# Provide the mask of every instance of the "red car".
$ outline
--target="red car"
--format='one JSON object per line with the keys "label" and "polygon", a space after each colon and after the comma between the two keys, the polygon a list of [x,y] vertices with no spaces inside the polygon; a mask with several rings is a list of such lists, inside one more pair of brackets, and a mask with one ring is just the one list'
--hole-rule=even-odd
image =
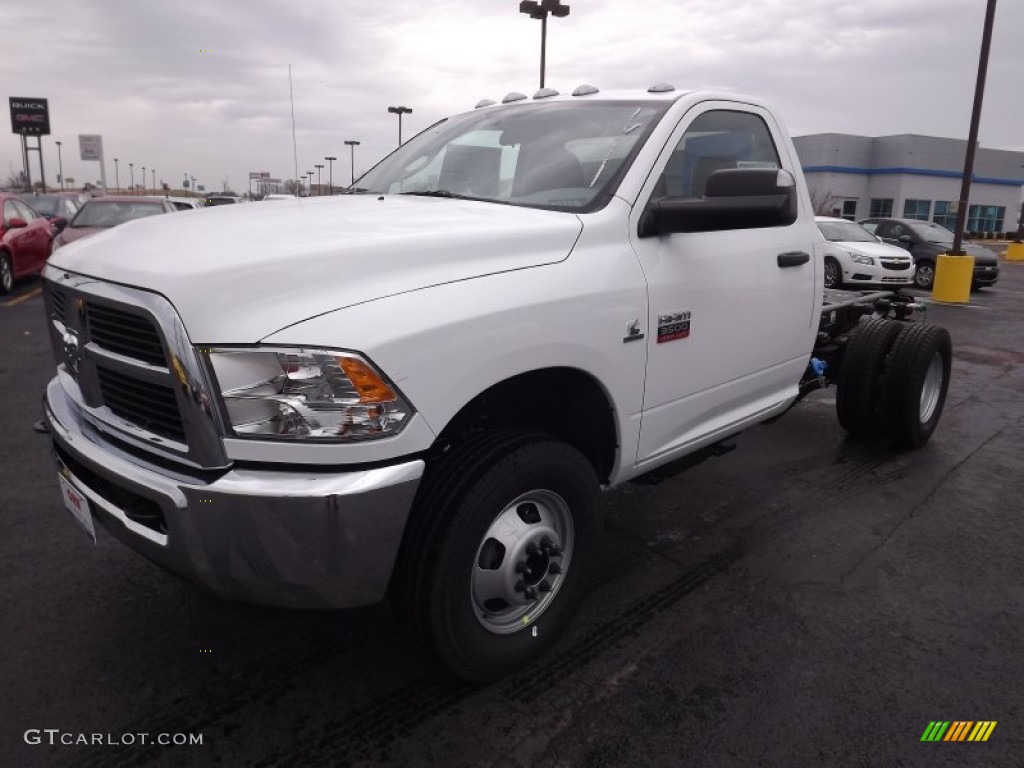
{"label": "red car", "polygon": [[175,206],[164,197],[125,196],[109,195],[91,198],[78,211],[69,223],[60,219],[53,221],[57,234],[53,241],[52,251],[56,251],[60,247],[74,241],[129,221],[154,215],[176,212]]}
{"label": "red car", "polygon": [[0,294],[10,293],[16,279],[40,273],[49,255],[53,235],[50,223],[20,197],[0,192],[0,269]]}

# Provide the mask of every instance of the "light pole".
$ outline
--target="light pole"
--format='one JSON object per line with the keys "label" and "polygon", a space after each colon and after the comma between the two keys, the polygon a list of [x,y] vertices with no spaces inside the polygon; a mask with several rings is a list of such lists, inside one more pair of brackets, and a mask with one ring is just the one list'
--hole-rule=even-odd
{"label": "light pole", "polygon": [[534,19],[540,19],[542,23],[541,55],[540,60],[540,88],[544,88],[545,82],[546,47],[546,40],[547,18],[549,14],[556,17],[565,17],[569,15],[570,9],[569,5],[563,5],[557,0],[524,0],[520,2],[519,11]]}
{"label": "light pole", "polygon": [[134,173],[133,169],[134,167],[133,163],[129,163],[130,173],[130,186],[129,193],[134,192]]}
{"label": "light pole", "polygon": [[114,158],[115,170],[115,176],[116,194],[120,194],[119,181],[119,173],[118,162],[119,162],[118,158]]}
{"label": "light pole", "polygon": [[312,180],[314,173],[311,169],[307,173],[309,181],[308,182],[308,196],[312,196]]}
{"label": "light pole", "polygon": [[333,162],[337,160],[337,157],[331,156],[325,156],[324,160],[328,161],[329,167],[329,180],[330,194],[333,195]]}
{"label": "light pole", "polygon": [[967,147],[953,245],[950,255],[962,256],[966,254],[962,247],[962,240],[968,212],[969,198],[984,91],[995,10],[996,0],[988,0],[983,28],[982,40]]}
{"label": "light pole", "polygon": [[141,180],[143,195],[145,194],[146,190],[146,183],[145,179],[146,173],[146,167],[142,165],[142,173]]}
{"label": "light pole", "polygon": [[398,145],[402,146],[402,114],[411,114],[413,110],[404,106],[389,106],[387,109],[388,113],[398,114]]}
{"label": "light pole", "polygon": [[153,186],[154,194],[158,194],[156,183],[156,178],[155,169],[151,169],[152,176],[153,180]]}
{"label": "light pole", "polygon": [[62,168],[61,150],[62,142],[57,140],[55,143],[57,147],[58,153],[59,171],[60,187],[63,191],[65,187],[64,182],[64,178]]}
{"label": "light pole", "polygon": [[354,185],[354,151],[356,146],[360,145],[361,142],[356,140],[345,140],[343,144],[350,146],[351,168],[351,179],[350,186]]}
{"label": "light pole", "polygon": [[315,164],[314,166],[317,170],[318,191],[318,195],[322,194],[321,171],[324,166],[323,164]]}

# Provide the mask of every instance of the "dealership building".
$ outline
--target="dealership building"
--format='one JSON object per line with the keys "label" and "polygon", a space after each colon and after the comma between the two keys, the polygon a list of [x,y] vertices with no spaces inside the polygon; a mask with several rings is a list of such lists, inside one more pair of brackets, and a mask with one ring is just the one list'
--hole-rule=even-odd
{"label": "dealership building", "polygon": [[[933,221],[951,229],[955,226],[967,142],[963,140],[907,134],[878,137],[825,133],[793,138],[817,213],[856,220],[872,217],[896,217]],[[1015,232],[1018,227],[1024,187],[1024,152],[979,148],[976,153],[966,226],[967,232],[980,233]]]}

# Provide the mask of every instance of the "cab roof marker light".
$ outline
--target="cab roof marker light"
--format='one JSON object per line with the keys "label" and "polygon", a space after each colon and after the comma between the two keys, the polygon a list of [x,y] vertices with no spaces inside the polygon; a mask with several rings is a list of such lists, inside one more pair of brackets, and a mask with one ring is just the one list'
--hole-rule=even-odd
{"label": "cab roof marker light", "polygon": [[599,89],[592,85],[586,84],[582,84],[572,91],[572,96],[584,96],[599,93]]}
{"label": "cab roof marker light", "polygon": [[493,105],[497,103],[493,100],[489,99],[482,99],[475,104],[474,109],[477,109]]}
{"label": "cab roof marker light", "polygon": [[662,93],[675,91],[675,87],[673,85],[666,82],[658,82],[651,85],[647,90],[651,93]]}
{"label": "cab roof marker light", "polygon": [[545,87],[538,90],[533,94],[533,99],[539,99],[551,97],[560,95],[558,91],[554,89]]}
{"label": "cab roof marker light", "polygon": [[527,95],[517,92],[510,92],[502,99],[502,103],[505,104],[513,102],[527,99]]}

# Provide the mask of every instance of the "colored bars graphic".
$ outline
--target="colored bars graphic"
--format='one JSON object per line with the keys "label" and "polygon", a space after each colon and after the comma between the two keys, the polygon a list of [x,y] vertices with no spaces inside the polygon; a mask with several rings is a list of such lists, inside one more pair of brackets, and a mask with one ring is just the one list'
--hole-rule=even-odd
{"label": "colored bars graphic", "polygon": [[988,741],[998,721],[930,721],[920,739],[922,742],[953,741],[959,742],[968,741],[975,742]]}

